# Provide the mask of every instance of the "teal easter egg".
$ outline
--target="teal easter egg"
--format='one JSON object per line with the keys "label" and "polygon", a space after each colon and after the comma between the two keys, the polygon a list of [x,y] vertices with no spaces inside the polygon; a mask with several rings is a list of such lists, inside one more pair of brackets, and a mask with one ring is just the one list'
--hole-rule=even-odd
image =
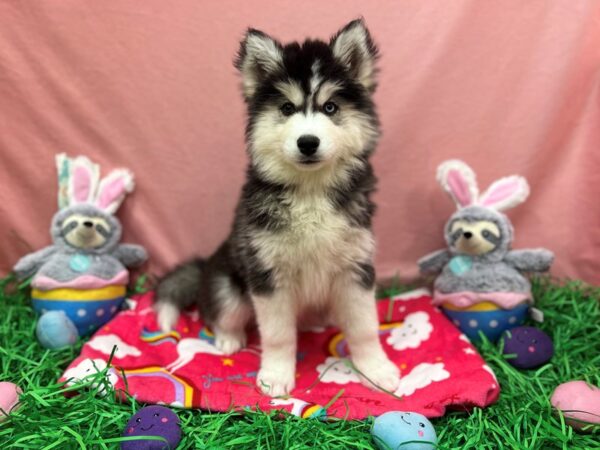
{"label": "teal easter egg", "polygon": [[380,450],[434,450],[437,444],[437,438],[434,427],[426,417],[420,414],[412,412],[391,411],[383,414],[375,419],[371,431],[375,443]]}
{"label": "teal easter egg", "polygon": [[53,349],[57,349],[69,346],[75,344],[79,336],[77,329],[73,323],[62,310],[52,311],[47,312],[40,317],[36,327],[36,335],[41,345],[46,348]]}

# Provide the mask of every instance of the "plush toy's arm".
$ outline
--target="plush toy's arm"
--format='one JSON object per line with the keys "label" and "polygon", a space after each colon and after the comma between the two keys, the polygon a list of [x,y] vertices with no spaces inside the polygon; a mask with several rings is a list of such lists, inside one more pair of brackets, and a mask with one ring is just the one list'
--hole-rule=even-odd
{"label": "plush toy's arm", "polygon": [[505,257],[505,262],[519,270],[526,272],[544,272],[549,270],[554,258],[554,254],[550,251],[546,249],[541,248],[537,249],[517,250],[509,251]]}
{"label": "plush toy's arm", "polygon": [[120,244],[115,251],[113,256],[122,262],[125,266],[130,267],[134,267],[140,265],[147,260],[148,256],[145,248],[139,245],[133,244]]}
{"label": "plush toy's arm", "polygon": [[24,279],[32,275],[53,255],[56,250],[55,246],[49,246],[40,250],[22,257],[13,268],[13,270],[18,279]]}
{"label": "plush toy's arm", "polygon": [[441,271],[451,258],[450,252],[444,248],[443,250],[439,250],[429,254],[421,258],[418,263],[421,273],[426,274],[437,273]]}

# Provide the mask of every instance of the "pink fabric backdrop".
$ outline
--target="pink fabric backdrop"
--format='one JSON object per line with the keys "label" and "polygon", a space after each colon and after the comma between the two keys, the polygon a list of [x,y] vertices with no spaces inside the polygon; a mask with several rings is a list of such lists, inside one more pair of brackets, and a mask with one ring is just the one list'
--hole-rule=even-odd
{"label": "pink fabric backdrop", "polygon": [[227,234],[244,173],[244,109],[232,60],[245,27],[254,26],[284,40],[328,36],[354,17],[363,15],[382,51],[380,85],[377,96],[384,134],[374,161],[380,180],[375,228],[379,244],[377,263],[380,278],[399,273],[404,280],[416,276],[416,258],[443,245],[442,226],[454,207],[435,182],[435,168],[444,158],[460,157],[473,166],[484,186],[497,177],[517,172],[528,177],[533,191],[527,203],[510,212],[517,232],[516,247],[548,246],[558,254],[553,273],[600,283],[600,2],[594,0],[408,1],[188,1],[166,2],[159,0],[103,2],[66,0],[33,2],[0,1],[0,270],[6,273],[19,256],[49,243],[48,227],[56,204],[56,179],[53,160],[55,152],[85,153],[109,168],[119,165],[130,167],[137,175],[137,189],[119,213],[126,227],[125,240],[145,244],[152,255],[151,271],[158,273],[183,258],[212,251]]}

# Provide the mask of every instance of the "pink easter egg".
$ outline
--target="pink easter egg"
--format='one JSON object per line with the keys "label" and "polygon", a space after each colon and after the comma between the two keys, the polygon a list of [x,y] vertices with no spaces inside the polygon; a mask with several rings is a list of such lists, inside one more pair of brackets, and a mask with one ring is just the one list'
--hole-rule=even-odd
{"label": "pink easter egg", "polygon": [[551,402],[554,407],[562,411],[568,424],[577,429],[581,429],[590,424],[600,425],[600,389],[583,381],[571,381],[559,385],[555,390],[551,398]]}
{"label": "pink easter egg", "polygon": [[5,413],[9,413],[17,405],[19,398],[19,394],[22,393],[21,389],[16,385],[12,383],[8,382],[0,382],[0,421],[4,420],[6,417]]}

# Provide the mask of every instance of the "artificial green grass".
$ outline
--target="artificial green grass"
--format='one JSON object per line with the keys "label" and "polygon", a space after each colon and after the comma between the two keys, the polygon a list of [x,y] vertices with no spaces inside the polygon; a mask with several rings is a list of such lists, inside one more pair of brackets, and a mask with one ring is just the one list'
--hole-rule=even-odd
{"label": "artificial green grass", "polygon": [[[507,364],[497,346],[486,343],[479,345],[482,354],[497,374],[502,390],[500,401],[484,410],[475,409],[471,412],[453,412],[440,419],[432,420],[439,437],[439,449],[552,449],[585,450],[600,449],[600,432],[578,433],[564,423],[563,418],[552,410],[549,400],[553,390],[559,383],[580,378],[596,386],[600,385],[600,292],[573,282],[560,285],[539,279],[533,284],[538,306],[545,311],[545,321],[540,327],[553,336],[556,352],[552,362],[535,371],[520,371]],[[127,420],[141,405],[132,399],[120,404],[109,396],[103,398],[94,396],[94,387],[71,399],[65,397],[56,381],[70,361],[76,357],[82,344],[60,351],[49,351],[40,347],[34,336],[36,318],[27,296],[26,288],[15,289],[8,278],[0,282],[0,381],[12,381],[23,389],[22,406],[0,425],[0,449],[118,449],[120,436]],[[244,413],[212,414],[200,411],[178,410],[184,436],[179,449],[373,449],[369,432],[372,421],[352,422],[339,421],[327,423],[275,413],[249,412]]]}

